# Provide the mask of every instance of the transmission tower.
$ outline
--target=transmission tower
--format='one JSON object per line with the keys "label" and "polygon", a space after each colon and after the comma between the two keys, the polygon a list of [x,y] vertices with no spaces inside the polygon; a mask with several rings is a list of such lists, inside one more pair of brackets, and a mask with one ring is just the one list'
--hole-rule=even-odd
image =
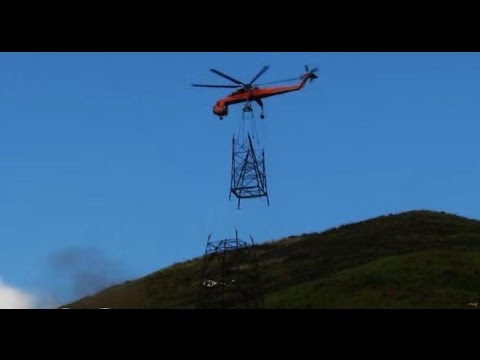
{"label": "transmission tower", "polygon": [[238,198],[238,208],[240,208],[240,203],[241,199],[251,198],[266,197],[267,205],[269,204],[265,166],[265,158],[263,148],[260,153],[255,151],[249,132],[247,138],[242,141],[238,138],[236,140],[234,135],[232,141],[232,160],[230,198],[232,194]]}
{"label": "transmission tower", "polygon": [[236,231],[235,238],[216,241],[211,241],[211,235],[208,237],[197,301],[197,308],[204,309],[217,309],[248,308],[253,309],[264,308],[263,294],[261,284],[255,252],[255,245],[252,237],[250,235],[250,244],[238,238],[238,232]]}

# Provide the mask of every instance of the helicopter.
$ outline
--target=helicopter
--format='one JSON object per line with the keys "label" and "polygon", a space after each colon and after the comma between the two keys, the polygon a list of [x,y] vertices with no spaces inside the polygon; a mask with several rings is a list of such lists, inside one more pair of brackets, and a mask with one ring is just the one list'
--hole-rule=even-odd
{"label": "helicopter", "polygon": [[[213,107],[213,113],[218,116],[221,120],[228,115],[228,106],[233,104],[244,103],[243,112],[252,112],[251,101],[255,101],[260,106],[261,112],[260,118],[264,120],[264,107],[262,99],[268,97],[282,94],[302,89],[308,80],[312,81],[318,77],[315,73],[319,69],[316,67],[310,70],[305,64],[305,72],[300,78],[296,78],[277,81],[256,85],[253,83],[269,69],[269,66],[264,66],[253,78],[249,83],[244,83],[230,76],[215,69],[210,69],[210,71],[234,83],[236,85],[216,85],[192,84],[192,86],[197,87],[222,88],[237,88],[239,89],[224,97],[218,100]],[[300,80],[297,84],[288,86],[286,85],[260,88],[259,86],[282,82],[292,81],[295,80]]]}

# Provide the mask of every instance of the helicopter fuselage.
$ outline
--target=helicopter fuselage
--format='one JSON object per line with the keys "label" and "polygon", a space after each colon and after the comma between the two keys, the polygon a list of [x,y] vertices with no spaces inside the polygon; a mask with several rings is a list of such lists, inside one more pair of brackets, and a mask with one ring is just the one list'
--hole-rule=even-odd
{"label": "helicopter fuselage", "polygon": [[301,77],[301,80],[298,84],[289,86],[280,86],[265,88],[254,87],[250,89],[241,89],[234,92],[229,95],[218,100],[213,107],[213,113],[221,118],[228,115],[228,106],[234,104],[260,100],[268,97],[282,94],[302,89],[308,79],[312,77],[310,73],[308,73]]}

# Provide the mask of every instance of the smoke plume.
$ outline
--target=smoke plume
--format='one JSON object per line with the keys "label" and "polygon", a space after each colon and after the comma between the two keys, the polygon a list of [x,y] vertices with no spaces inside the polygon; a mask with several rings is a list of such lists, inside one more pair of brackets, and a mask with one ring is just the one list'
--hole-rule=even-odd
{"label": "smoke plume", "polygon": [[119,265],[105,256],[99,251],[93,248],[68,248],[55,253],[48,258],[48,262],[50,269],[58,279],[66,279],[70,292],[70,297],[77,299],[97,292],[107,287],[120,282],[124,279]]}

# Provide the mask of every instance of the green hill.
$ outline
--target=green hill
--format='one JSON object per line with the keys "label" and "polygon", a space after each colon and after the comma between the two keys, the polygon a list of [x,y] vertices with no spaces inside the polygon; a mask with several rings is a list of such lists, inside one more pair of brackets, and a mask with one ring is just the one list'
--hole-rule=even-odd
{"label": "green hill", "polygon": [[[394,215],[384,216],[331,229],[321,233],[305,234],[258,245],[256,251],[264,289],[266,308],[475,308],[468,304],[480,301],[480,221],[440,212],[424,211],[412,211]],[[140,279],[109,288],[93,296],[86,297],[64,307],[73,308],[194,308],[203,258],[197,258],[187,262],[176,264]]]}

